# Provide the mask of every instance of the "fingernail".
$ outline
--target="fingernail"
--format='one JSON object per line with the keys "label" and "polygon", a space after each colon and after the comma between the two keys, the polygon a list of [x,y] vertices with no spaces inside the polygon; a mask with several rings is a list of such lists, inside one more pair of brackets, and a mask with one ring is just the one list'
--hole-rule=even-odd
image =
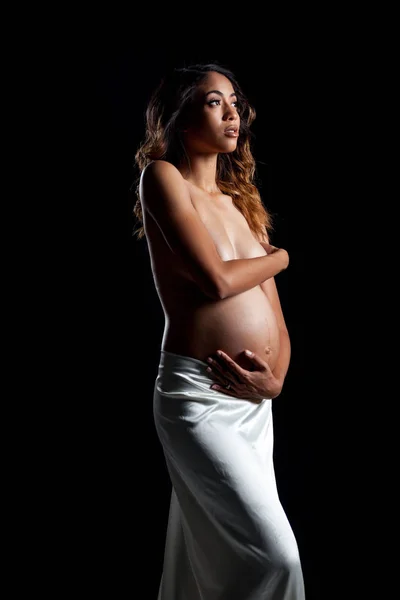
{"label": "fingernail", "polygon": [[249,350],[245,350],[245,354],[248,356],[252,356],[253,354],[253,352]]}

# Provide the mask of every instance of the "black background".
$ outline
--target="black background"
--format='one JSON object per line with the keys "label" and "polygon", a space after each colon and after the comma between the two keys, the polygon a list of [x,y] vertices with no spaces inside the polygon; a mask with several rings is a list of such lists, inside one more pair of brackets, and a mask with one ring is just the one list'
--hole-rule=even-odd
{"label": "black background", "polygon": [[[372,294],[362,266],[371,215],[364,209],[374,166],[363,161],[372,148],[363,124],[365,115],[362,99],[370,87],[367,67],[369,48],[350,38],[325,37],[326,30],[312,36],[277,37],[272,45],[259,35],[234,45],[203,34],[176,41],[179,31],[139,42],[137,35],[106,29],[88,36],[70,86],[65,86],[65,104],[74,108],[64,113],[63,125],[79,133],[63,167],[69,195],[77,205],[77,210],[66,216],[75,223],[68,247],[76,260],[72,298],[74,308],[65,318],[79,338],[76,347],[75,371],[86,399],[76,426],[81,452],[76,476],[85,493],[78,514],[84,524],[80,532],[96,585],[122,591],[122,597],[130,597],[139,580],[145,587],[143,598],[155,599],[161,573],[170,487],[152,418],[152,394],[163,330],[163,316],[152,280],[146,242],[134,238],[133,197],[130,189],[134,179],[133,156],[144,133],[144,111],[151,92],[168,67],[215,60],[232,69],[256,111],[254,150],[263,201],[276,218],[272,243],[289,250],[290,267],[276,279],[292,343],[292,360],[282,395],[274,402],[275,464],[280,497],[298,540],[308,600],[355,597],[342,592],[357,584],[362,548],[358,537],[363,529],[362,510],[370,488],[364,469],[364,435],[368,440],[376,389],[366,377],[367,363],[361,362],[370,340],[362,315]],[[83,178],[69,179],[70,165]]]}

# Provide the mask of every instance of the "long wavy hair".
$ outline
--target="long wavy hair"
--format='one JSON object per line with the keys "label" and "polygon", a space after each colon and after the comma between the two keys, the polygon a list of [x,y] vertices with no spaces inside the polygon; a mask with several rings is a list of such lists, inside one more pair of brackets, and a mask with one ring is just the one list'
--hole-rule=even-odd
{"label": "long wavy hair", "polygon": [[232,152],[218,154],[216,182],[220,190],[231,197],[234,204],[243,215],[257,238],[265,239],[265,233],[273,229],[272,216],[263,204],[256,182],[256,163],[251,150],[252,134],[250,127],[256,116],[255,109],[249,103],[232,72],[224,66],[214,63],[207,63],[174,69],[163,78],[149,100],[145,117],[145,135],[135,154],[134,166],[139,173],[131,188],[135,195],[133,212],[139,224],[134,232],[139,240],[145,236],[142,208],[139,193],[140,176],[144,168],[153,160],[161,159],[170,162],[177,167],[185,161],[190,165],[183,141],[182,132],[187,117],[193,104],[195,91],[210,71],[215,71],[227,77],[234,87],[238,101],[238,112],[240,116],[240,132],[236,149]]}

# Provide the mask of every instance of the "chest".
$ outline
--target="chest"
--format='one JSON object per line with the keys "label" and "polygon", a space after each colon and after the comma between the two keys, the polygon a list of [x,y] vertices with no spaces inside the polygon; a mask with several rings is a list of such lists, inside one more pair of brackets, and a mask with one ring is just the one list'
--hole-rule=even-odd
{"label": "chest", "polygon": [[244,258],[253,258],[259,256],[265,255],[265,251],[253,235],[244,216],[235,206],[230,198],[226,196],[210,200],[200,196],[191,199],[201,219],[212,239],[219,254],[224,261],[228,260]]}

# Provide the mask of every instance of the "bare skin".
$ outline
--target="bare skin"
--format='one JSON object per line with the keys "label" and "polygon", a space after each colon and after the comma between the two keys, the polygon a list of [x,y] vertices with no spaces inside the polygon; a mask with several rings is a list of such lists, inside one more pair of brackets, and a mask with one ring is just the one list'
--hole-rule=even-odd
{"label": "bare skin", "polygon": [[[185,145],[191,160],[190,172],[186,166],[177,168],[165,161],[155,161],[146,167],[141,180],[141,199],[146,233],[155,285],[165,314],[165,326],[162,344],[163,350],[209,362],[210,373],[219,385],[230,384],[229,395],[260,401],[266,397],[276,397],[281,391],[290,360],[290,342],[274,278],[288,263],[287,252],[268,244],[267,238],[257,239],[244,217],[229,197],[218,190],[216,183],[216,163],[218,152],[232,152],[236,146],[238,138],[224,132],[228,126],[239,127],[239,117],[235,105],[232,86],[228,79],[217,73],[211,73],[199,90],[199,108],[192,125],[186,130]],[[219,90],[220,94],[206,94],[208,90]],[[245,354],[246,349],[253,353],[250,357]]]}

